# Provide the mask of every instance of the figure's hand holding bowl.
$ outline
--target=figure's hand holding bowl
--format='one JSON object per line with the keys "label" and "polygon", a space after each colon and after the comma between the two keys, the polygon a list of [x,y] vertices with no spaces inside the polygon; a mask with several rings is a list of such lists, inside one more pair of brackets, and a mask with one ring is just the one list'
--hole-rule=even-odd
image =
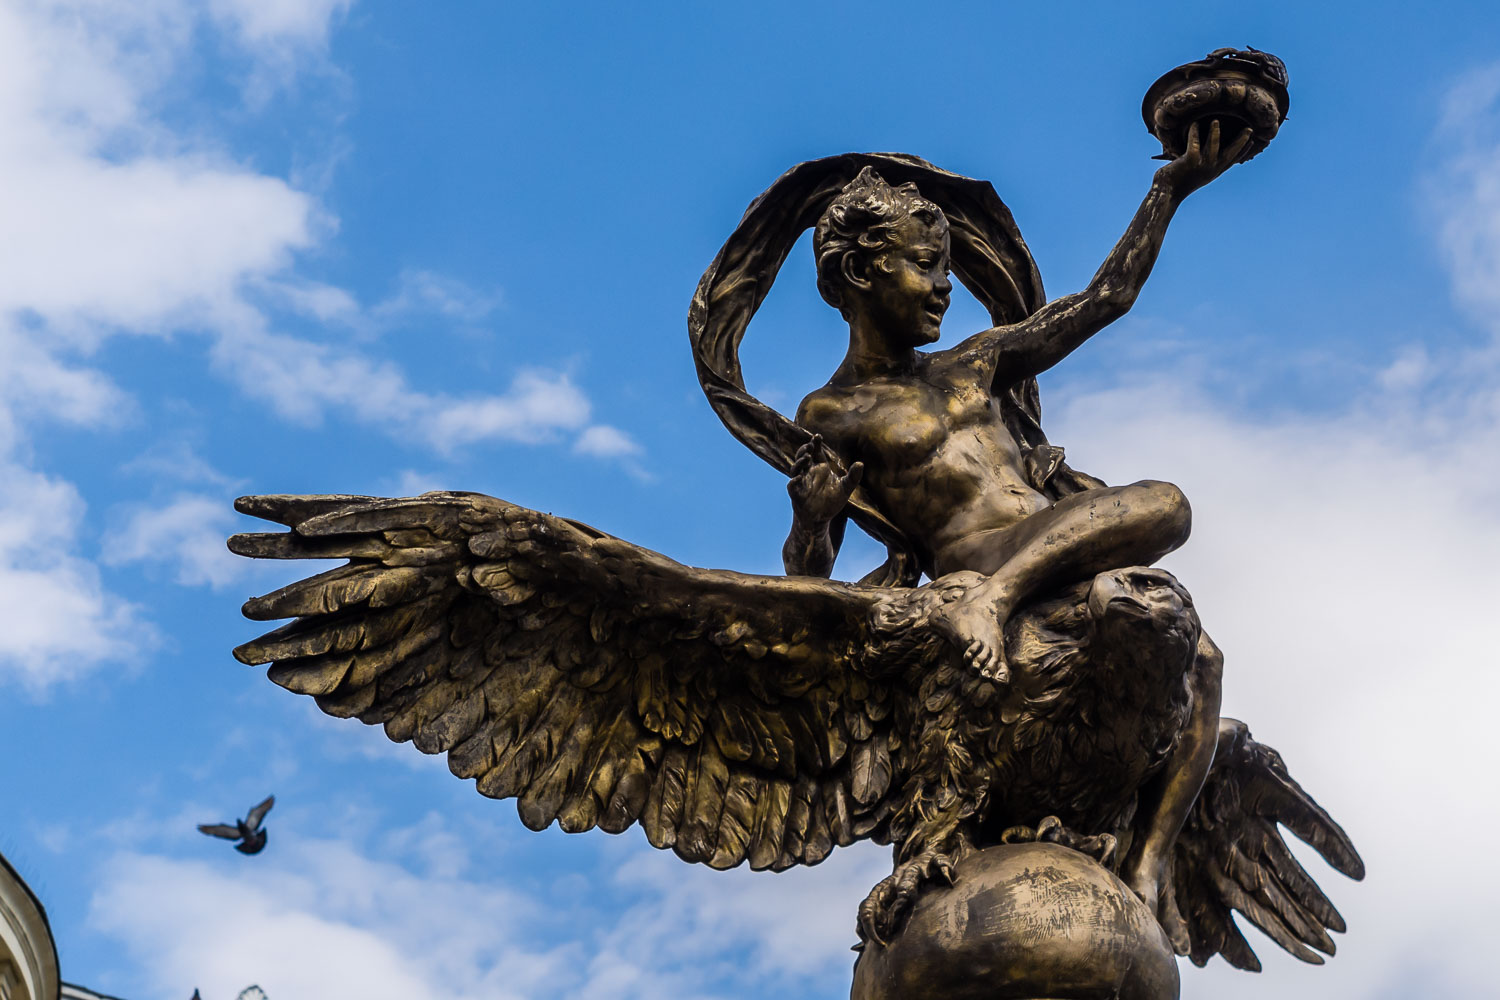
{"label": "figure's hand holding bowl", "polygon": [[1276,56],[1250,48],[1245,50],[1219,49],[1202,60],[1177,67],[1158,79],[1146,92],[1141,111],[1147,128],[1162,142],[1161,159],[1175,160],[1187,154],[1195,124],[1200,142],[1207,141],[1210,122],[1218,121],[1226,142],[1232,142],[1242,131],[1249,136],[1232,163],[1249,160],[1266,148],[1287,116],[1289,105],[1287,68]]}
{"label": "figure's hand holding bowl", "polygon": [[820,435],[815,435],[797,451],[791,470],[788,490],[796,519],[806,526],[826,525],[842,512],[863,476],[863,463],[855,462],[844,472],[836,456],[824,444]]}
{"label": "figure's hand holding bowl", "polygon": [[1251,131],[1247,128],[1226,139],[1219,118],[1205,124],[1196,122],[1189,126],[1185,151],[1157,171],[1157,180],[1170,188],[1176,197],[1180,199],[1206,185],[1243,158],[1243,151],[1251,141]]}

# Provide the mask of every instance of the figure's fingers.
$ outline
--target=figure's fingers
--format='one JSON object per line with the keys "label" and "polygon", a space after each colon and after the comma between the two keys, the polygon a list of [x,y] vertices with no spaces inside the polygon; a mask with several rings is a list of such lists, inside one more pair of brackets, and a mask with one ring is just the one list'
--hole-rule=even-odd
{"label": "figure's fingers", "polygon": [[1220,120],[1216,118],[1211,121],[1204,154],[1207,163],[1217,163],[1221,142],[1221,127]]}
{"label": "figure's fingers", "polygon": [[1198,122],[1195,121],[1190,125],[1187,133],[1184,157],[1193,158],[1199,157],[1201,152],[1199,129]]}
{"label": "figure's fingers", "polygon": [[809,440],[799,447],[795,453],[792,468],[793,474],[803,471],[812,463],[815,455],[813,440]]}
{"label": "figure's fingers", "polygon": [[864,466],[862,462],[857,461],[850,466],[848,471],[841,481],[841,485],[845,491],[852,493],[854,489],[858,487],[862,479],[864,471]]}
{"label": "figure's fingers", "polygon": [[1253,135],[1251,128],[1246,127],[1224,152],[1224,160],[1231,165],[1240,162],[1241,158]]}

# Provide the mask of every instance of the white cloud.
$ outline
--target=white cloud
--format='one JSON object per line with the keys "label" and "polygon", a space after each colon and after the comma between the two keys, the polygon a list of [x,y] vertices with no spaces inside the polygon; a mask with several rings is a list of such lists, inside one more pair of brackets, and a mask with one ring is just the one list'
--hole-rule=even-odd
{"label": "white cloud", "polygon": [[10,195],[0,203],[0,222],[9,237],[0,248],[0,310],[32,310],[55,324],[84,320],[136,329],[156,327],[183,310],[232,295],[242,279],[285,267],[291,252],[312,240],[314,205],[284,182],[233,164],[206,143],[195,148],[157,126],[146,104],[151,91],[164,83],[191,38],[189,6],[164,2],[129,5],[88,3],[46,5],[14,4],[0,8],[0,124],[8,139],[0,156],[0,180]]}
{"label": "white cloud", "polygon": [[[446,447],[493,439],[535,442],[587,425],[588,401],[566,376],[522,371],[505,394],[457,398],[412,389],[400,369],[343,344],[317,343],[277,332],[250,292],[318,317],[369,326],[418,309],[470,323],[492,310],[496,297],[427,271],[405,271],[393,297],[361,314],[349,292],[300,277],[291,270],[297,255],[332,229],[311,198],[283,181],[233,161],[203,138],[168,133],[153,119],[148,96],[167,81],[193,39],[194,7],[177,0],[150,0],[139,7],[76,0],[41,8],[23,4],[0,7],[0,129],[8,138],[0,157],[0,182],[10,194],[0,205],[0,225],[10,237],[0,248],[0,313],[36,315],[42,323],[19,333],[35,350],[50,354],[67,337],[87,342],[120,330],[163,333],[206,329],[215,335],[214,357],[222,370],[254,396],[270,400],[280,414],[309,420],[332,408],[390,431]],[[234,25],[248,44],[321,45],[331,22],[351,5],[343,0],[308,3],[218,0],[214,15]]]}
{"label": "white cloud", "polygon": [[119,422],[131,412],[132,402],[101,372],[69,365],[42,347],[22,328],[0,317],[0,354],[6,361],[0,368],[0,456],[7,456],[24,444],[23,421],[41,419],[82,426],[96,426]]}
{"label": "white cloud", "polygon": [[555,431],[576,429],[586,423],[590,412],[589,401],[567,376],[536,371],[525,371],[516,376],[507,392],[501,396],[489,396],[463,400],[436,399],[430,404],[431,414],[420,420],[420,427],[437,447],[448,448],[492,438],[533,442],[553,440]]}
{"label": "white cloud", "polygon": [[371,859],[345,843],[282,838],[275,853],[258,858],[254,870],[146,855],[126,854],[112,860],[90,908],[91,924],[121,939],[143,968],[152,993],[169,997],[199,987],[206,996],[231,996],[251,982],[278,1000],[322,1000],[347,995],[369,1000],[495,1000],[544,995],[543,982],[562,973],[561,956],[522,951],[512,944],[532,915],[528,901],[497,886],[437,875],[424,877],[394,863]]}
{"label": "white cloud", "polygon": [[642,447],[626,433],[614,427],[606,425],[595,425],[587,428],[579,436],[574,445],[574,451],[585,455],[608,458],[637,456],[642,453]]}
{"label": "white cloud", "polygon": [[214,348],[214,363],[250,397],[265,399],[282,417],[311,422],[331,414],[379,427],[401,440],[415,439],[443,453],[486,439],[538,443],[555,440],[557,433],[576,429],[588,423],[590,402],[566,375],[529,370],[518,373],[505,393],[464,398],[415,390],[397,365],[376,360],[344,347],[314,343],[263,329],[259,316],[241,311],[243,324],[219,338]]}
{"label": "white cloud", "polygon": [[206,585],[219,589],[241,580],[253,565],[249,561],[235,556],[226,549],[225,539],[234,529],[235,519],[229,499],[221,496],[198,494],[179,494],[168,502],[128,506],[115,514],[121,522],[104,537],[102,544],[104,564],[114,566],[136,563],[170,566],[176,583],[189,586]]}
{"label": "white cloud", "polygon": [[114,329],[164,330],[229,297],[247,277],[275,271],[312,238],[313,205],[283,182],[232,164],[207,146],[195,148],[160,128],[144,106],[149,94],[167,80],[192,33],[193,8],[176,0],[150,0],[129,4],[79,0],[46,4],[17,2],[0,5],[0,185],[7,193],[0,205],[0,341],[7,363],[0,375],[0,599],[7,613],[0,637],[0,675],[37,690],[80,675],[104,661],[129,661],[151,637],[132,604],[106,590],[96,567],[77,551],[86,506],[73,485],[33,467],[27,430],[35,421],[60,421],[93,428],[119,423],[134,412],[129,398],[103,373],[66,361]]}
{"label": "white cloud", "polygon": [[[852,965],[853,907],[888,865],[883,850],[842,850],[822,866],[779,875],[712,871],[648,849],[636,830],[617,840],[598,833],[566,839],[559,855],[573,854],[584,868],[559,870],[555,881],[532,871],[548,888],[524,893],[515,872],[475,871],[475,858],[491,859],[509,836],[533,837],[511,820],[505,829],[459,829],[435,815],[384,835],[372,846],[298,836],[296,815],[289,813],[272,833],[273,845],[250,865],[228,851],[221,864],[139,853],[118,854],[104,866],[89,909],[92,927],[121,941],[140,966],[143,986],[154,995],[173,996],[198,986],[205,996],[227,996],[255,981],[275,1000],[324,1000],[331,996],[356,996],[364,1000],[486,1000],[710,998],[765,993],[792,982],[839,991]],[[600,900],[624,893],[627,905],[616,910]],[[190,830],[185,813],[172,822]]]}
{"label": "white cloud", "polygon": [[[100,371],[87,366],[88,355],[111,335],[196,333],[211,337],[213,360],[234,383],[287,418],[316,419],[333,411],[404,441],[414,440],[443,451],[486,439],[534,443],[562,440],[588,425],[589,400],[566,376],[523,371],[505,393],[460,398],[413,388],[400,368],[345,344],[313,342],[274,331],[271,306],[342,323],[348,332],[383,321],[346,291],[296,274],[298,258],[335,229],[311,195],[230,155],[215,136],[169,129],[157,111],[206,38],[235,44],[247,60],[246,98],[252,106],[308,70],[325,72],[329,31],[352,6],[352,0],[216,0],[208,6],[186,0],[8,0],[0,4],[0,214],[0,346],[8,365],[0,374],[0,463],[15,481],[12,493],[42,482],[63,493],[73,487],[44,473],[29,454],[29,427],[43,419],[101,428],[135,414],[131,399]],[[77,673],[106,658],[129,658],[133,617],[76,549],[84,507],[77,503],[62,520],[70,526],[51,549],[12,546],[4,552],[5,584],[33,614],[2,643],[6,657],[26,657],[28,682]],[[223,585],[233,577],[233,561],[207,538],[221,524],[205,498],[179,498],[167,510],[135,510],[112,560],[153,560],[169,552],[179,580]],[[386,307],[386,317],[421,309],[468,323],[484,316],[495,300],[428,272],[411,271]],[[35,528],[37,511],[18,500],[0,508],[0,535],[16,538]],[[49,643],[36,629],[69,621]],[[65,667],[58,651],[75,653]]]}
{"label": "white cloud", "polygon": [[1127,387],[1052,399],[1052,431],[1083,467],[1115,483],[1156,477],[1178,482],[1194,505],[1194,537],[1166,562],[1194,593],[1208,628],[1227,653],[1224,713],[1245,719],[1258,738],[1282,750],[1294,775],[1347,827],[1369,865],[1369,880],[1357,886],[1317,862],[1315,875],[1338,904],[1352,928],[1327,968],[1303,967],[1258,937],[1269,972],[1259,981],[1224,967],[1185,974],[1185,993],[1248,998],[1279,987],[1285,995],[1353,999],[1382,995],[1381,986],[1436,958],[1454,995],[1481,995],[1491,976],[1476,939],[1500,887],[1500,871],[1480,863],[1500,812],[1492,776],[1500,769],[1500,750],[1472,714],[1500,701],[1500,674],[1489,667],[1500,587],[1492,562],[1500,552],[1500,521],[1493,516],[1500,493],[1500,420],[1480,393],[1415,398],[1406,388],[1374,387],[1345,413],[1264,421],[1233,414],[1191,378],[1125,373]]}
{"label": "white cloud", "polygon": [[199,483],[228,488],[235,482],[206,460],[184,439],[159,441],[140,455],[121,466],[121,471],[149,478],[155,482]]}
{"label": "white cloud", "polygon": [[133,605],[104,589],[95,565],[75,553],[85,505],[74,486],[10,462],[0,461],[0,607],[6,611],[0,633],[0,680],[15,680],[37,693],[54,683],[75,679],[102,662],[128,659],[152,637]]}
{"label": "white cloud", "polygon": [[0,247],[0,309],[30,309],[56,324],[89,321],[149,331],[173,319],[188,320],[186,310],[233,296],[243,279],[284,267],[292,251],[311,242],[312,206],[308,199],[281,181],[193,159],[144,159],[116,165],[63,150],[30,150],[0,158],[0,178],[25,195],[0,202],[0,222],[10,237]]}
{"label": "white cloud", "polygon": [[639,850],[618,869],[617,882],[647,894],[645,903],[620,922],[601,955],[614,948],[620,956],[659,953],[686,967],[710,968],[727,949],[744,952],[738,958],[744,980],[774,982],[779,978],[810,984],[825,980],[832,993],[846,984],[854,963],[855,917],[858,905],[875,884],[890,873],[890,849],[867,844],[835,851],[827,861],[810,868],[796,868],[783,873],[753,872],[743,867],[723,873],[683,862],[666,852]]}

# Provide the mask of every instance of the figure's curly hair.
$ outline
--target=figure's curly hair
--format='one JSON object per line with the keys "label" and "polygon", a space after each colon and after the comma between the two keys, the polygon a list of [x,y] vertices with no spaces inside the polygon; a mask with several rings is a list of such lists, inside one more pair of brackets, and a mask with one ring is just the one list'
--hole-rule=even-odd
{"label": "figure's curly hair", "polygon": [[866,166],[836,197],[818,221],[814,237],[818,289],[824,299],[847,316],[843,295],[844,281],[841,270],[844,255],[852,251],[872,258],[901,245],[896,228],[909,217],[946,230],[947,222],[938,205],[921,196],[915,184],[910,182],[892,188],[872,167]]}

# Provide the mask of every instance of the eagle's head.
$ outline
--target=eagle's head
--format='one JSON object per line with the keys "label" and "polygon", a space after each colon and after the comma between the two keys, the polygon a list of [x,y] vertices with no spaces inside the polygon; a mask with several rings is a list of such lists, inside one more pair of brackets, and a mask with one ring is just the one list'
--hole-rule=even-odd
{"label": "eagle's head", "polygon": [[1172,574],[1160,568],[1137,566],[1101,573],[1094,578],[1087,593],[1086,606],[1095,628],[1095,641],[1125,650],[1138,649],[1152,660],[1176,660],[1174,653],[1188,654],[1196,647],[1201,627],[1191,596]]}

